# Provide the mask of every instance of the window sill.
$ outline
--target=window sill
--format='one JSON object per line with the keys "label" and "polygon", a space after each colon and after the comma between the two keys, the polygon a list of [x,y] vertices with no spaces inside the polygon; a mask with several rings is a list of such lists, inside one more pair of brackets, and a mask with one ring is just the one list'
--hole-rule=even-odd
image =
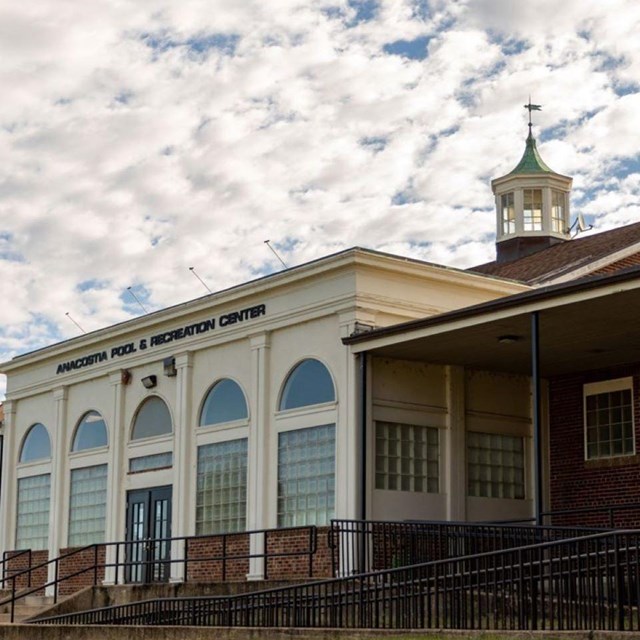
{"label": "window sill", "polygon": [[637,454],[633,455],[628,455],[606,458],[590,460],[585,460],[585,469],[597,469],[621,467],[636,465],[640,464],[640,455]]}

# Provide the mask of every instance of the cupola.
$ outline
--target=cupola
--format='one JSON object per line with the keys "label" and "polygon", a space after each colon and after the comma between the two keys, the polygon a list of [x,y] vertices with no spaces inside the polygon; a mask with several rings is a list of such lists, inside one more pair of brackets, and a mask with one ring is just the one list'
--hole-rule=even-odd
{"label": "cupola", "polygon": [[515,168],[509,173],[492,181],[491,186],[495,197],[497,216],[497,227],[496,242],[497,262],[507,262],[547,248],[551,245],[570,240],[569,205],[572,178],[556,173],[545,164],[538,151],[532,133],[531,110],[540,110],[540,105],[532,105],[530,101],[525,107],[529,110],[529,131],[523,156]]}

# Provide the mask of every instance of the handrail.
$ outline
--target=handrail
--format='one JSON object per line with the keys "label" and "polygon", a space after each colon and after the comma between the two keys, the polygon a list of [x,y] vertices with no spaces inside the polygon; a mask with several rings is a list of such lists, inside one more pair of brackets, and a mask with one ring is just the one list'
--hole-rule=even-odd
{"label": "handrail", "polygon": [[[13,623],[15,616],[15,605],[17,601],[49,587],[53,587],[53,602],[57,604],[59,593],[59,585],[69,579],[93,571],[93,586],[97,586],[99,569],[115,568],[114,584],[119,584],[119,569],[141,565],[168,564],[182,563],[185,568],[185,580],[187,579],[189,562],[222,562],[223,581],[226,581],[226,566],[229,561],[259,558],[265,559],[264,576],[266,580],[269,559],[281,557],[309,556],[308,576],[313,577],[313,558],[317,550],[317,528],[314,524],[306,526],[288,527],[277,529],[260,529],[227,533],[158,538],[143,540],[98,543],[79,548],[18,572],[6,579],[12,581],[11,596],[1,601],[0,605],[10,604],[10,619]],[[176,558],[172,557],[155,560],[139,561],[120,560],[120,547],[124,547],[126,557],[128,548],[143,544],[150,545],[169,543],[185,541],[184,557]],[[268,547],[269,534],[293,531],[308,531],[308,550],[270,551]],[[226,554],[226,538],[233,537],[258,535],[263,534],[263,552]],[[189,543],[198,540],[214,540],[223,539],[223,554],[188,558]],[[81,554],[93,550],[93,563],[82,569],[60,576],[60,563],[75,555]],[[33,572],[54,565],[54,579],[46,582],[35,587],[31,587],[31,576]],[[98,562],[99,550],[108,547],[116,547],[116,562]],[[26,574],[29,581],[28,588],[17,593],[17,580]]]}
{"label": "handrail", "polygon": [[[0,580],[1,584],[3,589],[7,579],[8,565],[17,558],[26,555],[28,556],[28,566],[31,567],[32,561],[32,551],[29,547],[29,549],[10,551],[4,551],[2,559],[0,562],[2,565],[2,577]],[[28,575],[28,587],[31,587],[31,574]]]}
{"label": "handrail", "polygon": [[154,599],[33,620],[38,624],[118,624],[283,627],[424,628],[592,630],[596,629],[639,630],[638,606],[640,597],[636,590],[639,572],[640,534],[639,530],[619,530],[430,562],[293,586],[280,587],[230,596],[209,596]]}

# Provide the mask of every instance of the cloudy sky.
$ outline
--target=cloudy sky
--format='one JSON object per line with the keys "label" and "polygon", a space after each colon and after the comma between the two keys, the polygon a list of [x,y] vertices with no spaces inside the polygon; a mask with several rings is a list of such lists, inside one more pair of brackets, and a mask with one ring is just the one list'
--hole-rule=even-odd
{"label": "cloudy sky", "polygon": [[207,293],[188,268],[192,266],[213,291],[280,269],[280,263],[263,242],[268,238],[289,266],[356,245],[462,267],[492,259],[495,221],[489,180],[515,167],[525,146],[527,97],[543,105],[533,128],[544,160],[556,171],[574,176],[573,212],[580,211],[601,230],[640,219],[640,46],[640,4],[635,0],[295,0],[34,0],[1,3],[0,19],[0,360],[79,334],[67,313],[88,332],[143,313],[126,288],[130,286],[149,311]]}

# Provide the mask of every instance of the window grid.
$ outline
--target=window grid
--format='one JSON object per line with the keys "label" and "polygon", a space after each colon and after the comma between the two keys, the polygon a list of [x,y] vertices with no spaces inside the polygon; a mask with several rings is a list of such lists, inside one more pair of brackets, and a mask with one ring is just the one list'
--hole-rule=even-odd
{"label": "window grid", "polygon": [[437,428],[389,422],[376,422],[376,466],[375,483],[376,489],[435,493],[439,493],[439,432]]}
{"label": "window grid", "polygon": [[614,391],[587,395],[585,399],[585,410],[587,459],[597,459],[634,454],[634,435],[632,393],[631,388]]}
{"label": "window grid", "polygon": [[247,472],[247,438],[206,445],[198,447],[196,514],[196,535],[244,531],[246,526]]}
{"label": "window grid", "polygon": [[19,478],[18,483],[16,542],[16,549],[30,549],[35,550],[46,549],[48,545],[50,498],[50,473],[24,478]]}
{"label": "window grid", "polygon": [[325,525],[329,523],[334,514],[335,500],[335,425],[325,425],[280,433],[278,440],[278,501],[277,510],[279,527],[306,525]]}
{"label": "window grid", "polygon": [[559,233],[563,233],[566,232],[564,218],[564,193],[556,190],[552,190],[552,204],[551,211],[552,231]]}
{"label": "window grid", "polygon": [[524,499],[525,495],[524,472],[524,441],[523,437],[472,432],[467,432],[468,478],[468,496],[479,497]]}
{"label": "window grid", "polygon": [[515,227],[516,223],[515,215],[514,194],[515,193],[512,192],[501,195],[502,223],[502,228],[503,234],[510,234],[515,233],[516,229]]}
{"label": "window grid", "polygon": [[70,547],[79,546],[104,542],[105,534],[107,481],[107,464],[71,470],[69,517],[69,535],[68,543]]}
{"label": "window grid", "polygon": [[523,211],[524,231],[533,231],[542,230],[542,190],[538,189],[525,189],[523,192],[524,204]]}

